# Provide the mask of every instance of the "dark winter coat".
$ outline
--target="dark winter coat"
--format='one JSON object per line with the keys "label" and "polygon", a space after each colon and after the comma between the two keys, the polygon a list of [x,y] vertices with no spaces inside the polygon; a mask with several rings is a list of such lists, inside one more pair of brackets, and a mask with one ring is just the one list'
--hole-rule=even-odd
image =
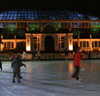
{"label": "dark winter coat", "polygon": [[13,72],[20,72],[20,67],[24,65],[19,57],[18,56],[13,59],[11,67],[13,68]]}

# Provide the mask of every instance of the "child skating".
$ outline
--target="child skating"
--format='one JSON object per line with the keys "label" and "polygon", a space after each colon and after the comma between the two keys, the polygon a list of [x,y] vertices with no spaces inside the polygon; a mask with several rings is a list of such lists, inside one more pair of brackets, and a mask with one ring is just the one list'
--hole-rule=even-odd
{"label": "child skating", "polygon": [[13,59],[11,67],[13,68],[13,81],[12,82],[14,83],[16,78],[17,78],[17,82],[20,83],[20,67],[22,66],[26,67],[26,65],[22,63],[21,57],[18,53],[17,56]]}

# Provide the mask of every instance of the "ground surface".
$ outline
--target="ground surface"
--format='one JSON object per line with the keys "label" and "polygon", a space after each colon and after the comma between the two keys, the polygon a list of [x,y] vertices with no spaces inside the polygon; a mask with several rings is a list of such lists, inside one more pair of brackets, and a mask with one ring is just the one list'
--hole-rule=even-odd
{"label": "ground surface", "polygon": [[82,71],[81,69],[80,74],[80,78],[82,78],[82,82],[80,83],[76,83],[74,79],[71,78],[71,76],[74,70],[73,64],[73,60],[64,60],[60,61],[32,61],[34,62],[28,61],[24,62],[27,66],[27,68],[22,67],[21,74],[23,76],[23,80],[22,78],[21,83],[17,83],[17,82],[13,84],[12,81],[12,70],[10,66],[11,64],[11,62],[6,62],[8,61],[3,62],[3,70],[4,71],[0,72],[0,96],[100,96],[100,60],[83,60],[81,64]]}

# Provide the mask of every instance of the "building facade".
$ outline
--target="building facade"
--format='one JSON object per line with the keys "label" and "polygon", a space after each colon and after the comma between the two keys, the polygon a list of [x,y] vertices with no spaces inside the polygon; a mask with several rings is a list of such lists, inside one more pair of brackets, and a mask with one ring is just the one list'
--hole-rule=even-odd
{"label": "building facade", "polygon": [[0,41],[1,39],[0,47],[0,51],[10,50],[14,50],[15,49],[21,51],[25,51],[25,50],[30,52],[38,50],[44,52],[48,52],[46,53],[52,52],[50,53],[56,52],[73,51],[77,45],[84,51],[93,51],[95,50],[100,51],[100,35],[99,31],[100,25],[100,21],[98,17],[95,17],[78,13],[79,12],[71,12],[65,9],[45,10],[41,10],[43,9],[38,10],[34,9],[35,10],[10,10],[4,11],[0,13]]}

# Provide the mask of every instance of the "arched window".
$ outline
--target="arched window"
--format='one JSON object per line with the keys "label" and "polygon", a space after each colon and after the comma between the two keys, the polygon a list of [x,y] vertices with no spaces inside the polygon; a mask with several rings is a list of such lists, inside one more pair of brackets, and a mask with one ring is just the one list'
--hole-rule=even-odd
{"label": "arched window", "polygon": [[43,28],[43,32],[46,33],[52,33],[56,31],[54,27],[51,25],[47,25]]}

